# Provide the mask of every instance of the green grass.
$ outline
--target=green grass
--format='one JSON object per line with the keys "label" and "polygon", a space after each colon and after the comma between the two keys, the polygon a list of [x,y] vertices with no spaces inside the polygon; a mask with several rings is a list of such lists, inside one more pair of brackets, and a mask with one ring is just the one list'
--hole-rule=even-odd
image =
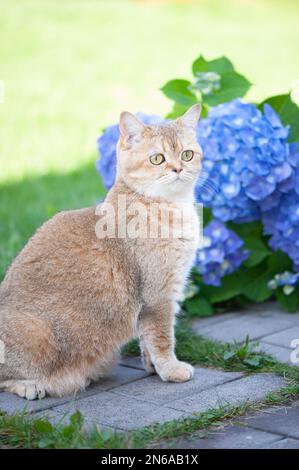
{"label": "green grass", "polygon": [[233,60],[237,68],[255,84],[249,96],[256,100],[288,89],[292,81],[299,77],[299,64],[297,46],[299,39],[298,19],[299,3],[291,0],[240,1],[236,0],[167,1],[163,2],[140,1],[70,0],[63,2],[56,0],[9,0],[0,0],[0,51],[2,63],[0,79],[5,81],[5,101],[0,106],[0,221],[0,278],[13,257],[41,222],[60,209],[78,207],[94,203],[104,192],[94,167],[96,156],[96,138],[103,127],[111,122],[115,122],[120,111],[126,109],[165,114],[171,105],[158,89],[168,80],[175,77],[189,77],[192,60],[202,52],[209,58],[225,54]]}
{"label": "green grass", "polygon": [[256,412],[272,406],[286,406],[299,397],[299,385],[293,379],[288,386],[276,392],[268,394],[265,399],[257,403],[248,401],[236,406],[228,405],[212,408],[202,413],[195,413],[190,417],[182,418],[164,423],[157,423],[134,431],[121,433],[111,430],[102,430],[94,424],[91,428],[85,428],[83,416],[78,412],[71,416],[68,425],[63,422],[65,417],[53,427],[46,415],[40,418],[32,417],[23,412],[12,416],[0,412],[0,447],[23,448],[48,448],[52,449],[77,448],[109,449],[144,448],[167,447],[175,447],[174,440],[183,437],[189,437],[201,430],[202,438],[211,430],[223,425],[247,414]]}
{"label": "green grass", "polygon": [[[217,342],[204,337],[199,336],[194,332],[186,319],[182,318],[176,326],[176,353],[179,359],[186,361],[194,365],[198,365],[230,371],[240,371],[249,373],[261,370],[268,370],[270,366],[275,366],[276,362],[271,356],[260,351],[257,343],[252,344],[248,342],[250,338],[244,338],[244,342],[240,344],[232,344]],[[139,342],[135,339],[126,345],[123,351],[123,355],[128,356],[140,356]]]}

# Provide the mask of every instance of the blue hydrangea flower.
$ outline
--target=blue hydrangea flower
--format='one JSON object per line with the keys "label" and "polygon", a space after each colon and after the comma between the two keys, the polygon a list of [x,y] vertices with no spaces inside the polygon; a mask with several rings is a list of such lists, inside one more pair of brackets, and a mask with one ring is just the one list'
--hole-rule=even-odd
{"label": "blue hydrangea flower", "polygon": [[198,250],[196,260],[196,265],[198,270],[202,276],[205,283],[211,285],[220,286],[222,277],[237,270],[244,260],[246,260],[248,256],[248,251],[243,248],[244,244],[242,240],[232,231],[227,229],[223,223],[215,219],[214,218],[204,229],[204,247]]}
{"label": "blue hydrangea flower", "polygon": [[[279,203],[279,195],[275,193],[281,183],[282,185],[292,177],[293,170],[292,163],[289,159],[291,151],[290,145],[286,141],[289,131],[287,127],[282,126],[279,118],[269,105],[265,105],[263,114],[255,105],[243,103],[239,100],[232,101],[215,107],[210,111],[207,119],[202,119],[199,123],[197,133],[204,153],[203,174],[197,186],[197,199],[212,208],[214,216],[224,222],[230,220],[237,222],[253,221],[259,219],[262,211],[274,207]],[[205,184],[204,178],[213,184]],[[213,192],[213,187],[218,189]]]}
{"label": "blue hydrangea flower", "polygon": [[[99,138],[98,137],[97,144],[99,153],[99,157],[96,163],[96,167],[98,171],[102,177],[106,189],[110,189],[114,183],[116,172],[116,146],[120,135],[118,123],[107,127]],[[156,124],[162,122],[163,120],[160,116],[154,115],[149,115],[142,113],[137,113],[136,116],[145,124]]]}
{"label": "blue hydrangea flower", "polygon": [[294,274],[294,273],[287,271],[284,272],[279,274],[276,274],[274,278],[270,281],[269,280],[268,287],[269,289],[274,290],[278,287],[281,286],[285,295],[289,295],[293,292],[294,292],[296,286],[299,285],[299,273]]}
{"label": "blue hydrangea flower", "polygon": [[299,195],[294,189],[284,194],[281,195],[279,205],[270,211],[267,211],[262,214],[262,219],[264,226],[264,230],[265,234],[270,235],[269,244],[273,250],[281,249],[283,251],[291,258],[294,264],[294,269],[299,272]]}

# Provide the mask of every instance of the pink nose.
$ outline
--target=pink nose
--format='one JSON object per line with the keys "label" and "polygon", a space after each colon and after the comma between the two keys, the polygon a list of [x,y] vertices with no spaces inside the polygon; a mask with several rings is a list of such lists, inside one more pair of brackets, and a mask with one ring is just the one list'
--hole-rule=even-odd
{"label": "pink nose", "polygon": [[184,169],[180,168],[173,168],[172,171],[178,173],[178,174]]}

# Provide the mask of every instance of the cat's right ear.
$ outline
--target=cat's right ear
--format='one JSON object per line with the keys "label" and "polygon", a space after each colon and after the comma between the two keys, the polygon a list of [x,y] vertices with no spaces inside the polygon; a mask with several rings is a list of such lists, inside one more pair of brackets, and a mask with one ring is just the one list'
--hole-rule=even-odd
{"label": "cat's right ear", "polygon": [[120,115],[119,123],[119,127],[120,131],[122,137],[126,138],[135,137],[141,135],[142,132],[145,126],[131,113],[127,112],[122,112]]}

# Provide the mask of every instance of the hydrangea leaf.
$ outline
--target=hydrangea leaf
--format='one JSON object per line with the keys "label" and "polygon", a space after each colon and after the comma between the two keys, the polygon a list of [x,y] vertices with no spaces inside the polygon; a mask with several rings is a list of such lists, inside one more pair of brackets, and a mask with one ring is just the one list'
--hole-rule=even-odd
{"label": "hydrangea leaf", "polygon": [[244,263],[245,266],[250,267],[258,265],[262,261],[272,253],[272,252],[262,238],[262,224],[256,221],[254,222],[239,224],[229,224],[230,227],[243,239],[245,247],[250,253],[248,259]]}
{"label": "hydrangea leaf", "polygon": [[268,256],[272,253],[271,252],[263,242],[262,240],[256,239],[252,237],[252,238],[245,239],[244,242],[245,246],[250,252],[248,259],[244,262],[244,265],[248,267],[256,266]]}
{"label": "hydrangea leaf", "polygon": [[204,99],[206,103],[211,106],[215,106],[222,103],[244,96],[250,88],[251,84],[244,76],[239,74],[235,72],[227,72],[221,75],[221,84],[220,88],[209,95],[205,95]]}
{"label": "hydrangea leaf", "polygon": [[276,250],[278,251],[272,253],[269,257],[267,261],[269,269],[271,270],[273,274],[279,273],[283,271],[288,271],[292,269],[292,263],[288,255],[280,250]]}
{"label": "hydrangea leaf", "polygon": [[290,125],[289,142],[298,141],[299,143],[299,108],[296,104],[292,99],[290,94],[285,94],[283,95],[278,95],[267,99],[259,105],[260,109],[263,109],[264,104],[269,104],[277,113],[279,115],[283,125]]}
{"label": "hydrangea leaf", "polygon": [[192,70],[195,77],[200,73],[211,72],[215,72],[221,75],[223,73],[230,72],[234,72],[234,68],[232,62],[227,58],[223,56],[213,60],[207,61],[203,56],[199,56],[192,64]]}
{"label": "hydrangea leaf", "polygon": [[298,309],[299,305],[299,289],[297,288],[294,292],[289,295],[285,295],[280,287],[275,293],[276,298],[279,303],[282,307],[284,309],[291,313],[296,313]]}
{"label": "hydrangea leaf", "polygon": [[262,302],[268,299],[272,296],[272,292],[268,289],[268,284],[272,277],[274,273],[269,269],[267,269],[267,265],[265,263],[261,263],[261,264],[255,267],[249,269],[245,268],[240,274],[240,281],[242,284],[242,291],[245,296],[251,300],[258,302]]}
{"label": "hydrangea leaf", "polygon": [[233,298],[242,293],[242,286],[240,282],[240,278],[238,274],[234,273],[233,274],[223,277],[221,281],[221,286],[217,287],[209,286],[209,298],[212,303],[217,303],[229,300]]}
{"label": "hydrangea leaf", "polygon": [[213,314],[214,310],[210,302],[205,298],[201,296],[202,297],[194,297],[190,299],[187,299],[184,303],[184,309],[192,316],[196,316],[200,317],[205,316],[209,316]]}
{"label": "hydrangea leaf", "polygon": [[166,115],[166,119],[175,119],[177,118],[186,112],[189,107],[188,105],[183,105],[176,102],[175,102],[171,111]]}
{"label": "hydrangea leaf", "polygon": [[175,79],[167,82],[161,89],[161,90],[167,97],[181,105],[188,106],[195,104],[198,100],[196,96],[189,88],[192,85],[189,81],[181,79]]}

